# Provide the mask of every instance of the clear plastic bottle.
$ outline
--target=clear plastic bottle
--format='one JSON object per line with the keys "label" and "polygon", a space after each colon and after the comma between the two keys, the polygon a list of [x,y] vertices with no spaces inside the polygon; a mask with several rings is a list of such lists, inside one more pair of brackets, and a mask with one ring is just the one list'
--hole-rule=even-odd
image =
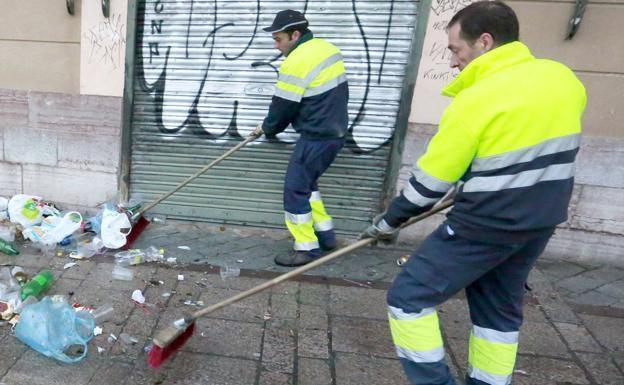
{"label": "clear plastic bottle", "polygon": [[123,266],[137,265],[143,263],[145,260],[145,254],[142,250],[138,249],[130,249],[130,250],[119,252],[115,254],[116,265]]}
{"label": "clear plastic bottle", "polygon": [[158,248],[154,246],[151,246],[146,249],[145,250],[145,261],[148,262],[154,262],[163,261],[165,252],[164,248]]}

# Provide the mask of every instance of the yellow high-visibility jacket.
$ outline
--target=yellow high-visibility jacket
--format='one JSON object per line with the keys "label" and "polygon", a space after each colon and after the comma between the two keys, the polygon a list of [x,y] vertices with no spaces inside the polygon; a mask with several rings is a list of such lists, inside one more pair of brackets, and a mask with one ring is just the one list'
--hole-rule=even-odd
{"label": "yellow high-visibility jacket", "polygon": [[448,223],[458,234],[474,240],[505,242],[521,241],[542,234],[567,219],[567,210],[574,183],[574,161],[579,148],[582,116],[586,103],[586,94],[583,85],[569,68],[557,62],[533,57],[528,48],[520,42],[512,42],[498,47],[478,57],[467,65],[453,81],[443,89],[443,94],[455,98],[443,114],[438,131],[429,144],[426,153],[418,160],[409,183],[392,203],[384,219],[389,226],[396,227],[408,218],[428,209],[454,185],[460,182],[453,209],[448,214]]}
{"label": "yellow high-visibility jacket", "polygon": [[263,131],[268,135],[274,135],[286,129],[290,123],[302,137],[309,139],[333,139],[342,138],[346,135],[348,127],[348,86],[343,58],[339,49],[332,44],[322,39],[314,38],[311,31],[301,36],[281,65],[276,90],[271,103],[268,114],[263,123]]}

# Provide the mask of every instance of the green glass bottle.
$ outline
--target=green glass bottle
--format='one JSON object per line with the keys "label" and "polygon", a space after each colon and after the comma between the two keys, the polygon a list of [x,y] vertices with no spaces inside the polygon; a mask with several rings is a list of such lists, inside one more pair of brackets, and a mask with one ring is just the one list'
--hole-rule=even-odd
{"label": "green glass bottle", "polygon": [[21,293],[21,297],[22,301],[23,301],[30,296],[34,296],[38,298],[46,291],[47,291],[52,284],[54,280],[53,273],[49,270],[43,270],[35,276],[27,283],[22,287]]}
{"label": "green glass bottle", "polygon": [[0,238],[0,252],[12,256],[18,255],[20,253],[19,252],[12,243],[4,240]]}

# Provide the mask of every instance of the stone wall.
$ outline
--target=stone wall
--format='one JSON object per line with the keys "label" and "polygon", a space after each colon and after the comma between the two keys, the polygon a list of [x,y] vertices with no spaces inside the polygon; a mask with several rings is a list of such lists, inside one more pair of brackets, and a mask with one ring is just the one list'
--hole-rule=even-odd
{"label": "stone wall", "polygon": [[0,131],[2,135],[2,158],[0,162],[0,195],[8,197],[17,193],[23,193],[37,195],[59,204],[61,208],[92,209],[99,204],[115,197],[117,190],[121,135],[121,98],[113,97],[75,95],[56,93],[0,89]]}

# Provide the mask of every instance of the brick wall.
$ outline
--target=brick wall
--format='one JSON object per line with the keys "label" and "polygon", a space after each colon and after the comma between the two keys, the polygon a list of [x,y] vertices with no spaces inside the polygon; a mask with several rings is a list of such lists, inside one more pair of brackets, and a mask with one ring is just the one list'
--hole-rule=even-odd
{"label": "brick wall", "polygon": [[92,209],[99,204],[116,197],[121,131],[121,97],[84,96],[55,93],[0,89],[0,129],[2,136],[2,158],[0,162],[0,195],[8,197],[17,193],[38,195],[59,204],[63,208]]}

